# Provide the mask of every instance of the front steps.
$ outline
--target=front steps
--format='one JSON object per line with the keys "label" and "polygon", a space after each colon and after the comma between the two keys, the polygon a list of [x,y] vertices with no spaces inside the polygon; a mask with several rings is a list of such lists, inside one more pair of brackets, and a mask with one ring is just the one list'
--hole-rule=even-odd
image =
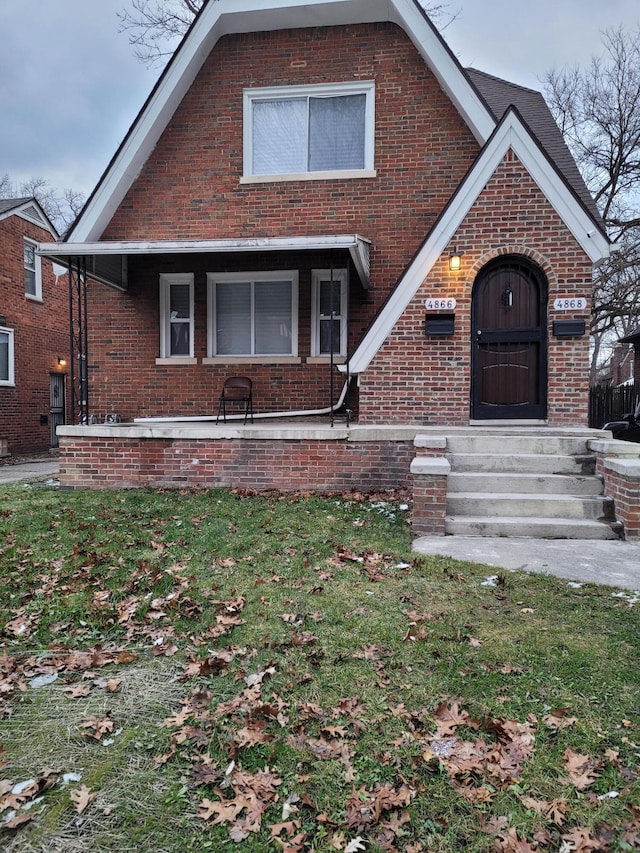
{"label": "front steps", "polygon": [[514,431],[448,433],[446,456],[451,466],[447,487],[445,532],[452,535],[584,539],[618,539],[611,500],[603,496],[602,480],[594,474],[595,460],[588,452],[585,435],[557,434],[543,429]]}

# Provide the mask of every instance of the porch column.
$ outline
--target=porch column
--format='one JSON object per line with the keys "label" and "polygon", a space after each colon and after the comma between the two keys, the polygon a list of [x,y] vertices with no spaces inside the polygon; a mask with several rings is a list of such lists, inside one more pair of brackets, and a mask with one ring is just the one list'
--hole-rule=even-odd
{"label": "porch column", "polygon": [[69,317],[70,341],[71,423],[89,424],[88,352],[87,303],[87,290],[86,257],[69,257]]}
{"label": "porch column", "polygon": [[417,436],[414,443],[418,454],[429,454],[416,456],[411,465],[413,492],[412,533],[414,537],[425,535],[444,536],[448,478],[451,468],[449,461],[443,457],[446,447],[446,437]]}

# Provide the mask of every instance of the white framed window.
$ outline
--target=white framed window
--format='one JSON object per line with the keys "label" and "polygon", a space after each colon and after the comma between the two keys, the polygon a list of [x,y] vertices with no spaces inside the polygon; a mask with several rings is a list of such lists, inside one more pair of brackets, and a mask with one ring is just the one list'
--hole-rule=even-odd
{"label": "white framed window", "polygon": [[36,248],[37,244],[25,238],[23,244],[24,268],[24,275],[25,295],[31,298],[41,300],[42,296],[41,258],[36,255]]}
{"label": "white framed window", "polygon": [[313,269],[312,273],[311,356],[330,356],[333,345],[333,355],[346,356],[347,348],[348,269]]}
{"label": "white framed window", "polygon": [[8,328],[0,327],[0,386],[13,386],[15,383],[14,366],[14,330]]}
{"label": "white framed window", "polygon": [[316,176],[324,173],[346,175],[370,172],[374,169],[375,102],[375,86],[373,80],[344,83],[252,89],[244,91],[244,176]]}
{"label": "white framed window", "polygon": [[194,278],[193,274],[160,274],[160,358],[193,358],[194,354]]}
{"label": "white framed window", "polygon": [[287,271],[230,273],[208,273],[208,357],[225,356],[285,357],[297,356],[298,342],[298,271]]}

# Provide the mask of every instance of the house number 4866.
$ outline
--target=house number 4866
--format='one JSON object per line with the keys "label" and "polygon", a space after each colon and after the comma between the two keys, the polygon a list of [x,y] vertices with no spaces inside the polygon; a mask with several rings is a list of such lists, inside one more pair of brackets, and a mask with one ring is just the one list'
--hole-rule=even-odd
{"label": "house number 4866", "polygon": [[454,310],[456,307],[456,300],[453,298],[428,298],[425,302],[425,306],[427,310]]}

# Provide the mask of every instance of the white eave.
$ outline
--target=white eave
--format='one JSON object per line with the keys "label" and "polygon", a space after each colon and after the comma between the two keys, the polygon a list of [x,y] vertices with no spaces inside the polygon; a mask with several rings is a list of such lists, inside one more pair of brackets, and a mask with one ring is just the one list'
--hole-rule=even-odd
{"label": "white eave", "polygon": [[484,144],[495,128],[495,121],[458,62],[430,22],[416,0],[217,0],[206,4],[157,84],[68,236],[73,241],[91,241],[99,239],[129,188],[135,180],[203,64],[220,38],[228,34],[309,27],[318,27],[391,21],[404,30],[453,102],[480,144]]}
{"label": "white eave", "polygon": [[370,285],[370,241],[358,234],[336,235],[242,238],[192,241],[183,240],[165,241],[109,241],[40,243],[36,253],[63,263],[71,257],[121,257],[178,254],[205,254],[258,252],[326,250],[348,250],[363,286],[368,289]]}
{"label": "white eave", "polygon": [[366,370],[425,279],[451,241],[462,222],[509,150],[514,152],[592,263],[596,264],[609,256],[611,249],[609,241],[551,163],[524,124],[513,107],[506,113],[494,134],[459,187],[414,258],[405,271],[397,286],[371,326],[350,360],[349,369],[353,375]]}

